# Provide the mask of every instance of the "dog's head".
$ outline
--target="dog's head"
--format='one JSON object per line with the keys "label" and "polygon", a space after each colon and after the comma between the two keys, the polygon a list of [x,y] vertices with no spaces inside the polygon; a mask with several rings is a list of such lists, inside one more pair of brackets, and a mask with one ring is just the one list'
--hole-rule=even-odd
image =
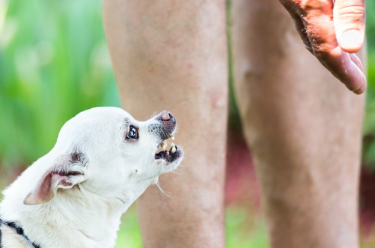
{"label": "dog's head", "polygon": [[183,157],[182,149],[173,144],[167,149],[167,139],[174,139],[173,135],[176,130],[176,120],[170,112],[164,111],[158,115],[144,122],[135,120],[131,115],[119,108],[107,107],[89,109],[79,114],[67,122],[60,131],[55,147],[42,160],[45,172],[41,178],[36,178],[37,182],[34,189],[26,196],[24,203],[28,205],[42,204],[51,200],[56,194],[58,189],[81,188],[106,198],[116,198],[122,201],[135,200],[130,198],[135,198],[152,183],[156,182],[159,175],[174,170],[180,163]]}

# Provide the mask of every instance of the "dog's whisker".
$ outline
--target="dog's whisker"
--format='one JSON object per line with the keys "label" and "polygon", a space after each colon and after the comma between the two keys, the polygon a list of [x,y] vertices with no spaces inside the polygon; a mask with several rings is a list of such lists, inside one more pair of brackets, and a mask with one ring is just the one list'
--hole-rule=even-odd
{"label": "dog's whisker", "polygon": [[176,170],[173,170],[175,171],[172,171],[172,173],[180,175],[184,175],[187,173]]}
{"label": "dog's whisker", "polygon": [[153,112],[150,116],[149,119],[151,119],[158,115],[158,113],[157,112]]}
{"label": "dog's whisker", "polygon": [[159,189],[162,193],[168,197],[173,199],[174,198],[170,196],[167,192],[163,190],[159,184],[159,182],[156,182],[156,184]]}
{"label": "dog's whisker", "polygon": [[187,167],[182,165],[179,165],[179,167],[173,171],[171,172],[179,171],[180,172],[184,171]]}

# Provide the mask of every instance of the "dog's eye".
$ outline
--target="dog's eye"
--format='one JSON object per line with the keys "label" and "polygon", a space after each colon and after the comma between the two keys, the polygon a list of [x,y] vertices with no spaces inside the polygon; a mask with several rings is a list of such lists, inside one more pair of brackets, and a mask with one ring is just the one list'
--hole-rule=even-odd
{"label": "dog's eye", "polygon": [[139,137],[137,128],[132,125],[129,127],[129,131],[126,135],[126,138],[129,139],[138,139]]}

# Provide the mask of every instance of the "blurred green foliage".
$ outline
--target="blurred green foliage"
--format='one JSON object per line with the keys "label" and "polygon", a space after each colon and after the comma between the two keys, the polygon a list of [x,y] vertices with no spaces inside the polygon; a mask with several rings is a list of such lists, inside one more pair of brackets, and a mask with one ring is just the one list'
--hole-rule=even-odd
{"label": "blurred green foliage", "polygon": [[77,1],[22,1],[18,0],[6,1],[0,1],[0,111],[1,115],[0,130],[0,157],[4,166],[20,165],[30,163],[50,150],[56,140],[58,132],[63,124],[77,113],[88,108],[103,105],[119,106],[119,100],[107,50],[102,25],[100,1],[81,0]]}
{"label": "blurred green foliage", "polygon": [[366,112],[364,125],[363,154],[363,160],[364,164],[370,167],[375,168],[375,1],[367,1],[367,34],[368,56],[368,81],[369,85],[367,93]]}

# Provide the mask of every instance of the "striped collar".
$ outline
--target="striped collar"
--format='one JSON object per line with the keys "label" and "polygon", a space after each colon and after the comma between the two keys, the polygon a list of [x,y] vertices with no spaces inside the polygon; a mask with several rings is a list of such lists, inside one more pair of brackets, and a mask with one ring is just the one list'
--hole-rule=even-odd
{"label": "striped collar", "polygon": [[[16,233],[24,237],[24,239],[26,239],[29,244],[35,248],[42,248],[38,245],[37,245],[29,239],[27,235],[24,232],[23,228],[17,225],[16,223],[12,222],[8,222],[1,219],[0,220],[0,228],[3,225],[13,229],[17,232]],[[1,228],[0,231],[0,248],[2,248],[2,237]]]}

